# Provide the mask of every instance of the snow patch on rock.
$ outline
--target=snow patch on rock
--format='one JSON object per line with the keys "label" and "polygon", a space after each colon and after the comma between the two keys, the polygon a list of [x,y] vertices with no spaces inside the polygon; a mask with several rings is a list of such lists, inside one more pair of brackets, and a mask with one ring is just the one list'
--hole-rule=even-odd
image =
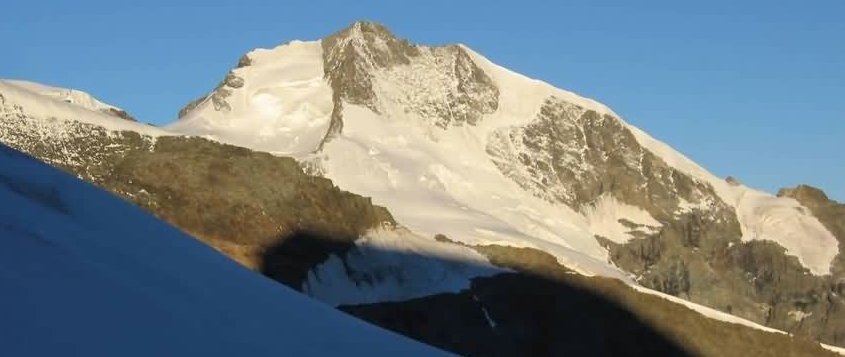
{"label": "snow patch on rock", "polygon": [[588,221],[589,229],[595,234],[608,239],[616,243],[624,243],[631,239],[639,238],[635,233],[640,233],[648,235],[656,233],[662,225],[657,221],[646,211],[638,207],[630,205],[620,202],[611,195],[604,194],[591,204],[583,208],[583,212]]}

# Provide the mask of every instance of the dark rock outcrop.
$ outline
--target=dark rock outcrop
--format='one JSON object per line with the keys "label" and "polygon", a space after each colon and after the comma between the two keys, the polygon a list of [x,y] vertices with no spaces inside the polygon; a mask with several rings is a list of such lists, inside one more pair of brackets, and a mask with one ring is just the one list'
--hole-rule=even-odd
{"label": "dark rock outcrop", "polygon": [[108,109],[104,111],[107,112],[107,113],[125,120],[132,121],[137,121],[135,118],[125,111],[121,109],[111,108]]}
{"label": "dark rock outcrop", "polygon": [[[369,22],[357,22],[348,28],[331,35],[322,40],[325,76],[333,90],[334,107],[331,126],[327,136],[329,140],[342,130],[342,102],[364,106],[378,113],[384,113],[384,101],[400,102],[407,112],[417,115],[443,128],[455,125],[475,125],[484,114],[492,113],[498,106],[498,90],[488,75],[477,66],[464,48],[457,45],[431,47],[411,44],[406,40],[397,38],[384,26]],[[395,98],[385,98],[382,93],[375,94],[380,81],[386,81],[396,85],[415,86],[421,92],[413,94],[405,93]]]}

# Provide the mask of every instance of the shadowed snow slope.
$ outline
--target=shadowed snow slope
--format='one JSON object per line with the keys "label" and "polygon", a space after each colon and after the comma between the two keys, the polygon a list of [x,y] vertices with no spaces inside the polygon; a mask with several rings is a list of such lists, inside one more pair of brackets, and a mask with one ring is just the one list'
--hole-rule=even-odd
{"label": "shadowed snow slope", "polygon": [[341,352],[366,355],[437,355],[440,351],[359,321],[245,269],[209,248],[129,204],[6,147],[0,148],[0,248],[0,344],[4,355],[169,355],[335,355]]}

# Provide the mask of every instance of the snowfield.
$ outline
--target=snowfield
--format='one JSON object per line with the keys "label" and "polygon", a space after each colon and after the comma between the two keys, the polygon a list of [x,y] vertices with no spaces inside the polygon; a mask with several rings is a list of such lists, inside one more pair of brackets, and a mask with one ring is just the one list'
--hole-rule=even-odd
{"label": "snowfield", "polygon": [[44,96],[60,100],[90,110],[99,111],[112,109],[121,110],[120,108],[102,102],[92,96],[88,93],[74,89],[70,89],[50,86],[28,81],[18,80],[7,80],[8,83],[38,94]]}
{"label": "snowfield", "polygon": [[440,355],[445,353],[355,319],[250,271],[132,205],[10,149],[0,145],[0,238],[5,246],[0,251],[0,342],[3,355],[16,356],[78,355],[94,356],[237,355],[261,356],[357,354],[362,355]]}
{"label": "snowfield", "polygon": [[225,98],[230,110],[216,108],[212,98],[207,98],[185,117],[167,127],[171,132],[205,137],[239,146],[249,147],[256,150],[297,157],[310,153],[317,149],[328,129],[333,106],[331,89],[323,77],[322,52],[319,41],[307,42],[295,41],[271,50],[258,49],[246,55],[252,60],[249,66],[233,69],[232,74],[244,82],[241,88],[225,87],[231,93]]}

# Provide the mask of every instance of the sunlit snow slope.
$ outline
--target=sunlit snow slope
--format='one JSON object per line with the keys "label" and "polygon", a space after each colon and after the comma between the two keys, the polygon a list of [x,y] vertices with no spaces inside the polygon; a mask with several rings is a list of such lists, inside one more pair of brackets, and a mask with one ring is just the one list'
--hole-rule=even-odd
{"label": "sunlit snow slope", "polygon": [[128,203],[10,149],[0,146],[0,279],[0,354],[11,356],[81,355],[90,356],[236,355],[261,356],[361,354],[366,355],[438,355],[439,351],[359,321],[245,269],[227,258]]}
{"label": "sunlit snow slope", "polygon": [[205,98],[181,120],[169,127],[173,130],[185,134],[206,136],[237,145],[270,152],[296,156],[312,152],[317,149],[328,128],[333,104],[331,90],[323,78],[322,53],[319,42],[305,42],[296,41],[270,50],[260,49],[250,52],[247,56],[252,60],[250,65],[234,69],[213,95]]}
{"label": "sunlit snow slope", "polygon": [[[118,108],[102,102],[84,92],[73,89],[58,88],[27,81],[0,79],[0,97],[9,104],[3,110],[26,108],[26,114],[31,117],[37,119],[45,135],[54,136],[71,135],[62,131],[67,129],[66,124],[72,124],[78,122],[100,126],[106,129],[118,131],[124,130],[131,131],[150,136],[164,135],[168,133],[150,125],[127,120],[123,120],[102,110],[112,108]],[[22,125],[31,125],[34,123],[22,123]]]}
{"label": "sunlit snow slope", "polygon": [[[594,237],[600,235],[618,243],[629,241],[637,234],[619,223],[621,219],[640,226],[640,232],[653,232],[662,226],[647,211],[607,196],[581,208],[542,198],[550,192],[531,192],[506,175],[493,163],[491,150],[514,150],[490,141],[498,131],[523,127],[533,122],[549,97],[577,108],[611,116],[631,132],[642,147],[697,182],[711,186],[721,200],[737,212],[744,240],[761,239],[778,242],[815,274],[827,274],[838,251],[838,242],[816,218],[804,211],[794,199],[776,197],[739,185],[732,185],[716,177],[671,148],[625,122],[604,105],[504,69],[464,46],[407,47],[361,31],[357,24],[331,43],[333,53],[326,53],[326,41],[294,42],[269,50],[256,50],[248,54],[253,64],[235,69],[219,88],[168,129],[180,133],[199,135],[259,150],[297,157],[320,171],[343,189],[373,198],[375,203],[389,208],[399,223],[422,235],[446,234],[450,239],[471,244],[498,244],[536,247],[553,254],[566,265],[587,274],[600,274],[625,278],[625,274],[608,262],[608,253]],[[487,100],[488,91],[462,98],[456,96],[467,88],[459,80],[470,60],[495,85],[497,105],[479,119],[464,124],[456,120],[467,115],[466,102]],[[342,118],[340,134],[330,133],[332,109],[336,118]],[[366,81],[370,88],[335,88],[345,79],[356,85]],[[713,202],[704,201],[679,205],[678,213]],[[354,57],[352,62],[337,61],[334,56]],[[411,60],[406,60],[403,51],[415,52]],[[466,76],[475,78],[481,75],[473,72]]]}
{"label": "sunlit snow slope", "polygon": [[8,80],[7,82],[35,93],[45,96],[53,98],[91,110],[102,111],[112,109],[120,110],[120,108],[102,102],[92,96],[88,93],[75,89],[55,87],[33,82],[20,80]]}

